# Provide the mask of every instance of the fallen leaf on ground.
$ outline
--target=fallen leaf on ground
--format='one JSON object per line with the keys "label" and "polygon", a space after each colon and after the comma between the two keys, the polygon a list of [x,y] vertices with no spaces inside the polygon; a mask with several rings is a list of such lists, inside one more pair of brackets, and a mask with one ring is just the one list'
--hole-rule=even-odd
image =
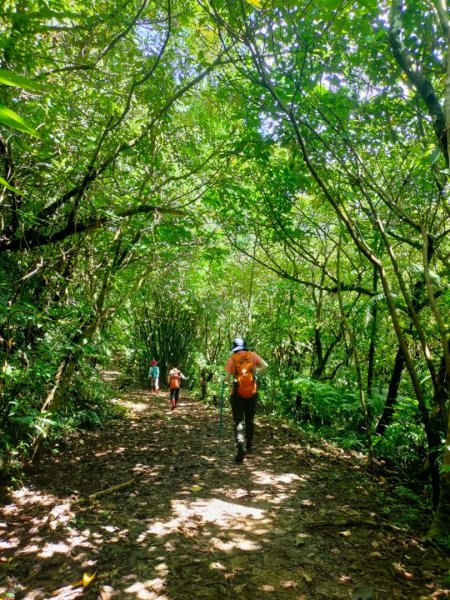
{"label": "fallen leaf on ground", "polygon": [[91,575],[87,574],[89,573],[84,573],[83,575],[82,582],[84,587],[87,587],[93,580],[96,576],[96,572],[95,572]]}
{"label": "fallen leaf on ground", "polygon": [[308,583],[312,582],[313,578],[314,577],[310,574],[304,569],[300,569],[300,573],[304,580]]}

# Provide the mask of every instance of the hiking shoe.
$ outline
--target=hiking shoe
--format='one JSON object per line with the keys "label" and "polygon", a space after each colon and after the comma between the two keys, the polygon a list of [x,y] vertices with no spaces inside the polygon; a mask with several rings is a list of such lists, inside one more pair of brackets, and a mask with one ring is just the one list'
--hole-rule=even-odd
{"label": "hiking shoe", "polygon": [[238,451],[235,458],[235,462],[238,463],[242,463],[244,458],[245,454],[243,446],[238,446]]}

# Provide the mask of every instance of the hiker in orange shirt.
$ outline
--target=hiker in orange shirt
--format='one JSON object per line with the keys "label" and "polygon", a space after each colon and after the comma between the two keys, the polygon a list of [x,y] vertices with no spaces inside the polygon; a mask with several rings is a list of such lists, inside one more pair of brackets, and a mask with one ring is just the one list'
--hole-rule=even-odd
{"label": "hiker in orange shirt", "polygon": [[173,410],[177,405],[179,397],[179,393],[182,379],[185,380],[187,379],[178,368],[174,366],[168,373],[168,380],[170,393],[171,409]]}
{"label": "hiker in orange shirt", "polygon": [[[233,377],[233,386],[231,390],[230,399],[233,417],[235,439],[237,446],[237,451],[235,462],[242,463],[245,454],[251,454],[254,434],[254,419],[256,411],[258,396],[256,373],[261,374],[269,367],[266,362],[254,352],[248,350],[245,338],[235,338],[231,348],[232,353],[225,366],[225,383]],[[244,419],[245,421],[245,437],[244,434]]]}

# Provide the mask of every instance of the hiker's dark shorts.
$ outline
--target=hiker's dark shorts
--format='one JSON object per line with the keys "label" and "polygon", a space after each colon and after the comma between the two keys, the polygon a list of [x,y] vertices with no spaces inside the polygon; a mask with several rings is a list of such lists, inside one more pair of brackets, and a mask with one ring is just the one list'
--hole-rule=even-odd
{"label": "hiker's dark shorts", "polygon": [[[256,412],[258,398],[258,394],[256,394],[250,398],[241,398],[235,393],[230,394],[230,400],[234,424],[234,431],[236,443],[241,444],[239,443],[247,444],[247,446],[252,445],[254,434],[254,419]],[[244,420],[245,422],[245,438],[244,435]]]}

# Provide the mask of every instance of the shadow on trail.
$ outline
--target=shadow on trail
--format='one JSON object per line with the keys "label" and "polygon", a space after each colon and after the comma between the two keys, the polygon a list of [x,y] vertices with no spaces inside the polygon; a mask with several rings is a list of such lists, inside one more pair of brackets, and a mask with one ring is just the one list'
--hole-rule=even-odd
{"label": "shadow on trail", "polygon": [[439,553],[422,545],[418,539],[400,528],[387,527],[381,518],[392,501],[379,482],[368,479],[358,458],[328,446],[311,447],[287,428],[274,429],[269,423],[259,421],[256,455],[235,466],[231,418],[226,410],[223,445],[218,440],[218,411],[184,397],[175,411],[170,410],[167,394],[153,395],[141,390],[131,390],[121,403],[130,407],[130,417],[103,430],[70,439],[66,447],[30,475],[22,488],[12,493],[2,511],[1,535],[0,596],[24,600],[55,599],[193,599],[202,598],[244,600],[331,598],[362,600],[393,598],[444,598],[446,591],[438,585],[444,562]]}

